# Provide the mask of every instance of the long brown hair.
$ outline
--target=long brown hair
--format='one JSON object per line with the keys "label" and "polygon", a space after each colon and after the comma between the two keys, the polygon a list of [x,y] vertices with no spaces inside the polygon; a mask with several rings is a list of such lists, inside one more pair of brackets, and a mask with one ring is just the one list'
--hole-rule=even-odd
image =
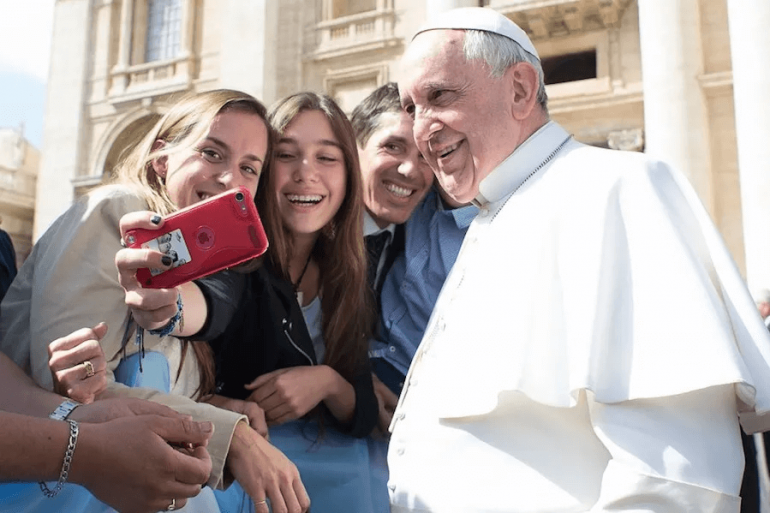
{"label": "long brown hair", "polygon": [[[229,111],[239,111],[253,114],[262,119],[267,128],[267,151],[262,173],[267,172],[274,143],[274,136],[267,119],[267,108],[251,95],[235,90],[219,89],[198,93],[188,93],[181,97],[142,139],[130,149],[114,170],[112,182],[128,186],[147,202],[150,210],[165,215],[178,209],[166,191],[164,179],[155,172],[152,163],[155,159],[188,149],[204,137],[217,115]],[[198,365],[200,380],[199,385],[194,394],[199,398],[212,392],[215,386],[215,367],[213,353],[208,343],[183,340],[182,344],[180,365],[175,379],[179,379],[188,349],[192,348]],[[165,141],[161,148],[152,150],[157,140]]]}
{"label": "long brown hair", "polygon": [[[304,91],[285,98],[269,109],[268,120],[278,135],[282,135],[288,126],[302,111],[319,111],[325,115],[344,155],[346,176],[346,195],[334,218],[322,229],[312,251],[320,270],[319,286],[322,316],[322,330],[325,347],[324,362],[349,381],[359,374],[367,356],[367,346],[374,318],[373,300],[366,279],[366,255],[363,242],[363,191],[356,142],[352,126],[343,111],[329,96]],[[284,278],[289,280],[289,264],[292,254],[292,236],[279,215],[264,215],[263,219],[270,244],[267,257],[275,270]],[[273,173],[263,171],[256,199],[259,212],[278,213],[278,209]]]}

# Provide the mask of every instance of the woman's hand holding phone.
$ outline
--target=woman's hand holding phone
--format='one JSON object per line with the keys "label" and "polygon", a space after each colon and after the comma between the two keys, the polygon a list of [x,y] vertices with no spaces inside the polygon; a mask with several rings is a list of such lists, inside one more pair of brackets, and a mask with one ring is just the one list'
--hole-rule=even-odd
{"label": "woman's hand holding phone", "polygon": [[[118,272],[119,283],[125,292],[125,302],[131,311],[136,322],[145,329],[157,329],[167,324],[177,311],[177,300],[178,292],[176,288],[166,289],[146,289],[141,287],[136,275],[137,270],[143,268],[167,268],[171,266],[168,256],[158,251],[147,248],[124,248],[117,252],[115,262]],[[163,218],[154,212],[143,211],[125,214],[120,221],[121,240],[125,240],[126,234],[129,230],[141,229],[152,230],[160,230],[163,225]]]}

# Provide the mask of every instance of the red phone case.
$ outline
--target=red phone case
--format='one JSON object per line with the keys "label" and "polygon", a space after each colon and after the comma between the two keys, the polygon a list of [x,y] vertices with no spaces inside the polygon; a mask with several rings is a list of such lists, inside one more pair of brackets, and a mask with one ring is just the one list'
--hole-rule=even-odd
{"label": "red phone case", "polygon": [[144,288],[171,288],[233,266],[263,254],[269,245],[253,200],[247,188],[239,187],[185,208],[168,216],[160,230],[135,229],[126,232],[126,243],[131,248],[146,247],[168,254],[173,260],[172,268],[166,270],[145,268],[137,270],[137,278]]}

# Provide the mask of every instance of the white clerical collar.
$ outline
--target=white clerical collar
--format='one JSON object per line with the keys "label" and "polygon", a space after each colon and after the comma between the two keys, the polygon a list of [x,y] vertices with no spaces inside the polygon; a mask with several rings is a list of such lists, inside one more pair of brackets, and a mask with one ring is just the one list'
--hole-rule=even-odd
{"label": "white clerical collar", "polygon": [[371,235],[377,234],[384,231],[389,231],[391,234],[391,240],[395,233],[395,228],[396,226],[393,222],[384,228],[380,228],[375,221],[368,211],[364,211],[363,228],[363,232],[365,237]]}
{"label": "white clerical collar", "polygon": [[479,184],[479,193],[473,202],[478,205],[497,202],[520,186],[530,174],[554,149],[560,145],[569,134],[559,125],[553,121],[549,121],[534,133],[518,147]]}

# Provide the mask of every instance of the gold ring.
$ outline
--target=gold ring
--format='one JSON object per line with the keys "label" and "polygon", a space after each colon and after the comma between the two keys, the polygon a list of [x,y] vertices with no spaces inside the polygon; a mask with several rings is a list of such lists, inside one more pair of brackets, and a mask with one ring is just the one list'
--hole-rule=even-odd
{"label": "gold ring", "polygon": [[174,511],[176,508],[176,502],[174,498],[171,499],[171,504],[165,509],[168,511]]}
{"label": "gold ring", "polygon": [[255,507],[260,505],[265,504],[267,503],[267,499],[263,499],[263,500],[255,502],[254,501],[254,505]]}
{"label": "gold ring", "polygon": [[93,363],[88,360],[87,360],[83,362],[84,367],[86,371],[86,379],[94,376],[95,373]]}

